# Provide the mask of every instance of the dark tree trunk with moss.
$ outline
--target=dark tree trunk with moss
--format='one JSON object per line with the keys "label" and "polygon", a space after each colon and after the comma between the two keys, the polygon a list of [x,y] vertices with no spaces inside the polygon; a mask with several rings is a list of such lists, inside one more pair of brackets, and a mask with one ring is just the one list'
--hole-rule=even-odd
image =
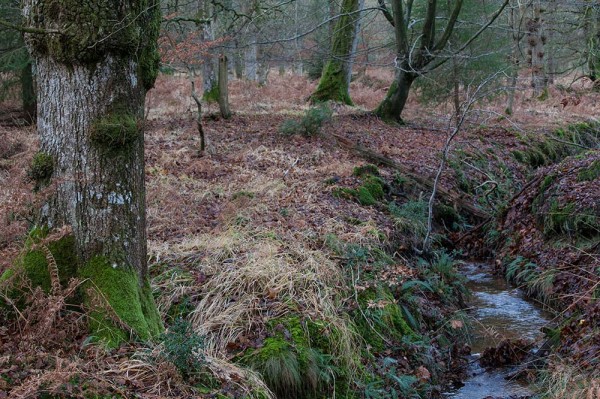
{"label": "dark tree trunk with moss", "polygon": [[414,73],[407,72],[408,65],[400,66],[396,71],[396,76],[394,81],[390,87],[384,100],[383,100],[375,111],[375,114],[385,120],[394,121],[402,123],[401,114],[406,104],[410,91],[412,85],[418,75]]}
{"label": "dark tree trunk with moss", "polygon": [[332,56],[325,66],[323,73],[316,91],[311,95],[311,101],[316,102],[333,101],[342,103],[352,105],[352,101],[350,97],[347,76],[353,41],[356,33],[356,23],[358,16],[357,12],[359,4],[359,0],[344,0],[340,12],[341,15],[336,24],[333,37]]}
{"label": "dark tree trunk with moss", "polygon": [[[401,115],[406,103],[412,84],[419,76],[423,75],[440,66],[453,58],[446,54],[440,58],[441,53],[446,49],[453,32],[465,0],[452,0],[448,2],[450,14],[441,18],[439,14],[438,0],[427,0],[422,9],[424,13],[422,18],[419,14],[420,24],[411,23],[416,17],[412,15],[414,0],[391,0],[392,10],[388,9],[385,0],[378,0],[378,4],[385,17],[394,28],[396,50],[395,69],[395,78],[389,89],[385,99],[374,112],[383,119],[401,122]],[[496,20],[508,4],[509,0],[503,0],[502,4],[484,25],[462,44],[458,44],[455,55],[465,49],[488,27]],[[443,27],[436,27],[439,21],[444,21]],[[415,32],[415,25],[421,27],[421,32]]]}
{"label": "dark tree trunk with moss", "polygon": [[[210,55],[204,58],[202,66],[203,88],[203,100],[210,102],[216,102],[219,96],[218,89],[216,67],[216,58],[212,54],[208,54]],[[206,43],[214,41],[214,28],[212,18],[211,2],[207,0],[200,0],[198,4],[198,11],[196,17],[203,22],[197,23],[197,28],[200,32],[200,35],[202,42]]]}
{"label": "dark tree trunk with moss", "polygon": [[[153,86],[158,70],[159,59],[157,41],[160,25],[159,0],[82,1],[68,0],[26,0],[24,10],[29,25],[36,28],[59,30],[61,34],[29,34],[26,39],[37,68],[38,126],[42,154],[53,162],[43,178],[52,188],[52,196],[41,212],[41,221],[51,229],[67,225],[72,228],[79,276],[88,278],[108,301],[122,322],[140,338],[147,339],[159,333],[162,327],[150,294],[147,277],[145,211],[143,109],[146,91]],[[95,334],[111,341],[122,339],[122,335],[111,332],[109,318],[94,317]]]}

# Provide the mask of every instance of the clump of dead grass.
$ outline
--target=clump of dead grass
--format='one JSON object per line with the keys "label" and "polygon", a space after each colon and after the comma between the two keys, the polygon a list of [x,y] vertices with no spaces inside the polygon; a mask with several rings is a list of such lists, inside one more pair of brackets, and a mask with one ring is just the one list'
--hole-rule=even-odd
{"label": "clump of dead grass", "polygon": [[596,399],[600,398],[600,376],[597,371],[593,376],[588,372],[582,370],[571,364],[560,360],[552,365],[541,382],[543,395],[544,398],[563,399]]}
{"label": "clump of dead grass", "polygon": [[[357,338],[351,327],[351,322],[338,312],[345,284],[338,266],[323,252],[309,248],[307,240],[296,237],[280,237],[275,232],[254,230],[233,225],[220,233],[209,233],[189,238],[167,249],[163,247],[160,251],[176,254],[203,277],[201,283],[191,284],[190,276],[172,279],[172,287],[161,292],[176,300],[185,295],[194,295],[198,300],[189,318],[196,333],[204,337],[204,353],[213,372],[217,375],[221,374],[217,367],[238,370],[233,373],[246,376],[242,379],[255,388],[265,383],[250,371],[230,363],[231,354],[230,350],[241,342],[248,342],[248,338],[266,333],[268,321],[300,314],[304,318],[323,323],[330,332],[336,336],[336,342],[330,353],[336,361],[351,373],[356,371],[355,360],[361,357],[357,354]],[[159,305],[165,302],[164,309],[169,305],[159,297]]]}

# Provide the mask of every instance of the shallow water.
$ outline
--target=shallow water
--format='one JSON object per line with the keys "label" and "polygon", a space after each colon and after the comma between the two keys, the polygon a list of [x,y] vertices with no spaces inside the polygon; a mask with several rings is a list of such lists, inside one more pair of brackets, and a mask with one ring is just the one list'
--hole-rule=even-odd
{"label": "shallow water", "polygon": [[473,298],[470,302],[470,313],[476,321],[473,339],[471,343],[472,353],[468,376],[463,386],[447,393],[445,397],[455,399],[482,399],[489,396],[494,397],[526,396],[532,394],[531,390],[516,380],[507,380],[506,376],[510,373],[510,369],[498,369],[488,370],[482,368],[477,360],[481,352],[488,347],[495,346],[504,339],[516,339],[523,338],[532,340],[542,338],[541,328],[549,323],[550,315],[531,302],[525,299],[521,290],[511,287],[504,279],[493,275],[491,266],[483,264],[467,264],[461,270],[468,280],[468,286],[473,294]]}

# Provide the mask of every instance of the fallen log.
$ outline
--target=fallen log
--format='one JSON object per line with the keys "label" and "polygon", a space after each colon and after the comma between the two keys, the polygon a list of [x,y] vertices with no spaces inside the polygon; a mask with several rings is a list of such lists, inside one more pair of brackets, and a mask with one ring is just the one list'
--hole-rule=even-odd
{"label": "fallen log", "polygon": [[[413,181],[418,185],[425,189],[432,190],[435,182],[431,179],[418,174],[410,170],[406,167],[391,159],[353,142],[347,138],[337,134],[331,133],[324,136],[330,136],[339,146],[358,154],[371,162],[386,166],[396,170],[404,175]],[[458,195],[440,187],[437,187],[437,194],[441,197],[442,201],[455,206],[460,210],[479,220],[491,219],[490,215],[459,197]]]}

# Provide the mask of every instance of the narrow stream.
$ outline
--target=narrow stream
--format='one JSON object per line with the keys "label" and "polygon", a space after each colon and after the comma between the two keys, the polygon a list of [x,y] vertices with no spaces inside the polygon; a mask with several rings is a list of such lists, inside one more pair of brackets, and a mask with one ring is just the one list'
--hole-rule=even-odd
{"label": "narrow stream", "polygon": [[455,399],[482,399],[488,397],[499,398],[526,397],[532,394],[531,389],[517,381],[506,379],[510,369],[495,369],[487,370],[481,366],[477,360],[485,348],[495,346],[504,339],[536,339],[542,336],[540,329],[550,321],[550,315],[537,306],[525,299],[521,290],[512,287],[503,279],[493,274],[492,266],[483,264],[467,264],[461,269],[468,280],[468,286],[473,295],[470,305],[472,315],[476,321],[473,339],[471,343],[472,352],[468,376],[463,386],[447,393],[445,397]]}

